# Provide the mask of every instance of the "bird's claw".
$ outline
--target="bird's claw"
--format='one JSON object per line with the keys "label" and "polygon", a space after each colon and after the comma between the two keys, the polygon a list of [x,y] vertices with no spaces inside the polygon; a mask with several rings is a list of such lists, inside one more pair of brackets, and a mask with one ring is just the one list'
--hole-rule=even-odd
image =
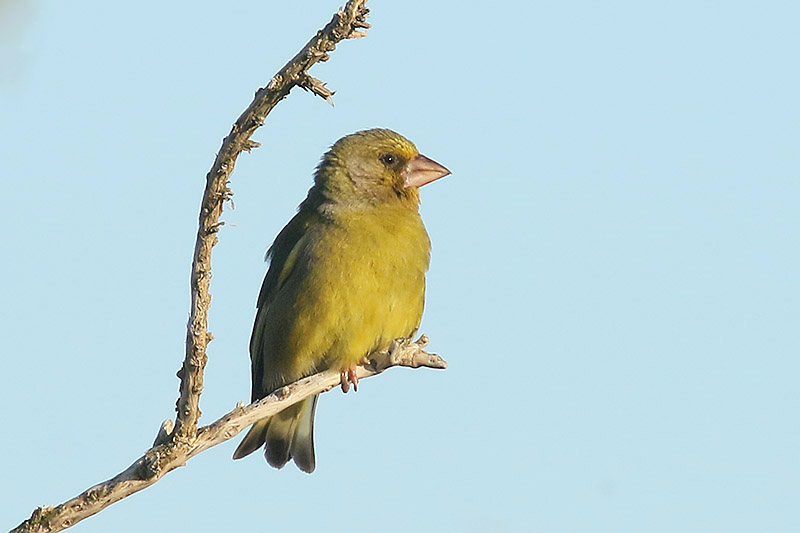
{"label": "bird's claw", "polygon": [[355,366],[345,370],[340,371],[340,378],[341,386],[343,393],[348,393],[350,388],[350,384],[352,383],[354,391],[357,392],[358,383],[359,379],[357,375],[357,371]]}

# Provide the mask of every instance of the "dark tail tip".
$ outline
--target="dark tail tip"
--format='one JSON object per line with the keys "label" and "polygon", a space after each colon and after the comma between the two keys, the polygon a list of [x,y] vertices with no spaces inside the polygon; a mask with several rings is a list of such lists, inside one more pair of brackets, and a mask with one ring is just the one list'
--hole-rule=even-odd
{"label": "dark tail tip", "polygon": [[280,469],[287,463],[290,458],[289,447],[289,441],[285,439],[274,438],[270,438],[265,449],[265,457],[269,465],[275,468]]}
{"label": "dark tail tip", "polygon": [[269,418],[260,420],[254,424],[236,449],[233,455],[234,460],[240,459],[252,453],[258,449],[264,444],[269,423]]}

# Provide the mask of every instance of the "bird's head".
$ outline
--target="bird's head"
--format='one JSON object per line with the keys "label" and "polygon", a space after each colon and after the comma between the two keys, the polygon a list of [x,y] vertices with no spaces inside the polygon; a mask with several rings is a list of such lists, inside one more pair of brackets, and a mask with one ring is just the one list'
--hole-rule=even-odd
{"label": "bird's head", "polygon": [[417,205],[419,201],[419,187],[450,174],[448,169],[419,153],[415,145],[410,141],[396,132],[386,129],[371,129],[354,133],[338,140],[322,158],[315,175],[315,187],[327,202],[348,206],[375,205],[399,201]]}

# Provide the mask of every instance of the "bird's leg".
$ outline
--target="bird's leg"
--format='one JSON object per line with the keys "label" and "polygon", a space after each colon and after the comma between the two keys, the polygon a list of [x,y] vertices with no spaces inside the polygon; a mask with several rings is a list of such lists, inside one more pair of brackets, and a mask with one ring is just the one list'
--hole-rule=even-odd
{"label": "bird's leg", "polygon": [[357,374],[356,367],[354,366],[340,372],[340,379],[342,390],[345,393],[349,392],[351,382],[352,383],[354,391],[357,392],[358,382],[359,380]]}

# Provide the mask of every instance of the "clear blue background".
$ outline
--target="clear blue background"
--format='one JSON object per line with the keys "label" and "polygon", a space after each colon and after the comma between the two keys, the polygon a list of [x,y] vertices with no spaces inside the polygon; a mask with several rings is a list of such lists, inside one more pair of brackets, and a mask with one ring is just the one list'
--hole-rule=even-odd
{"label": "clear blue background", "polygon": [[[206,424],[249,397],[248,341],[268,245],[304,196],[320,154],[339,136],[368,127],[391,127],[413,139],[422,152],[448,166],[454,175],[423,189],[422,213],[434,244],[423,330],[452,366],[446,371],[397,369],[365,382],[356,395],[335,391],[323,396],[316,421],[317,471],[310,477],[291,467],[275,472],[258,455],[233,463],[236,439],[208,451],[154,485],[80,524],[75,531],[293,531],[789,532],[800,530],[800,332],[800,98],[798,6],[797,2],[526,2],[373,2],[369,37],[345,43],[311,72],[337,91],[334,107],[299,89],[281,103],[254,137],[264,147],[241,156],[232,178],[236,210],[226,210],[213,265],[212,341],[202,403]],[[258,89],[330,18],[340,2],[136,2],[4,0],[0,5],[0,154],[4,226],[0,280],[0,415],[0,525],[10,529],[41,504],[57,504],[124,469],[150,445],[162,419],[173,417],[188,308],[188,276],[201,191],[219,142]]]}

